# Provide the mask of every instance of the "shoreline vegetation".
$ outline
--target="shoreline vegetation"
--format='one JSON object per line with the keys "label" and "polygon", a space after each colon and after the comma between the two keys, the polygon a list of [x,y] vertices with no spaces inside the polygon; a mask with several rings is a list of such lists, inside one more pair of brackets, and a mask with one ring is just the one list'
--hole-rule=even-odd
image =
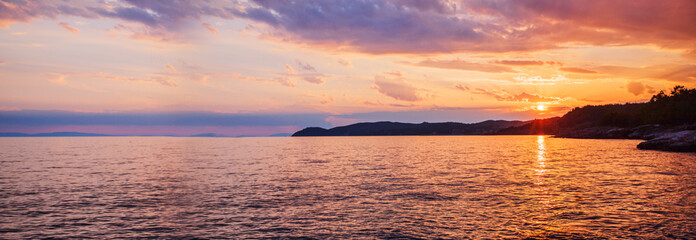
{"label": "shoreline vegetation", "polygon": [[600,105],[591,105],[575,108],[561,117],[523,121],[514,121],[492,120],[477,123],[467,124],[454,122],[413,124],[409,123],[387,122],[358,123],[350,125],[328,129],[316,127],[309,127],[294,133],[292,137],[313,136],[387,136],[410,135],[550,135],[566,138],[601,139],[641,139],[646,141],[641,143],[636,147],[643,149],[683,152],[696,152],[696,89],[689,89],[682,86],[675,86],[670,93],[660,92],[652,97],[650,101],[642,103],[635,103]]}

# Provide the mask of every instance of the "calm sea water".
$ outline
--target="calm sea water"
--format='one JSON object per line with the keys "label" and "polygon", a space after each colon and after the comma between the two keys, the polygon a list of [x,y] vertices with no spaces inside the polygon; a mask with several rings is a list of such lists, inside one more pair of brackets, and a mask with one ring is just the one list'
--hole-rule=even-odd
{"label": "calm sea water", "polygon": [[0,238],[132,238],[139,237],[184,238],[488,238],[554,237],[568,238],[696,238],[696,155],[638,150],[634,140],[585,140],[552,138],[541,136],[415,136],[408,137],[230,138],[87,137],[81,138],[0,138]]}

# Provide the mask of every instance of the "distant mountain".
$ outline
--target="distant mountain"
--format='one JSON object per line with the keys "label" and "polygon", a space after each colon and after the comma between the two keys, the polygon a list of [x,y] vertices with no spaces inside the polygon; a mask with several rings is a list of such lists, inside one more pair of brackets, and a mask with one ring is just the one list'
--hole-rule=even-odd
{"label": "distant mountain", "polygon": [[2,132],[4,133],[0,133],[0,137],[24,137],[31,136],[31,134],[22,133],[14,132]]}
{"label": "distant mountain", "polygon": [[[216,134],[217,133],[204,133],[191,135],[187,136],[173,135],[119,135],[99,134],[93,133],[71,132],[62,132],[40,133],[32,134],[16,132],[0,132],[0,137],[91,137],[114,136],[122,136],[145,137],[232,137],[232,136]],[[278,133],[271,135],[247,135],[233,136],[236,137],[280,137],[291,136],[291,133]]]}
{"label": "distant mountain", "polygon": [[643,139],[648,141],[639,145],[641,149],[654,149],[672,151],[696,152],[696,89],[688,89],[682,86],[676,86],[669,94],[662,91],[652,97],[649,102],[587,106],[573,109],[561,117],[524,121],[487,121],[471,124],[451,122],[437,123],[422,123],[418,124],[391,122],[382,122],[360,123],[328,129],[316,127],[309,127],[297,132],[291,136],[358,136],[399,135],[535,135],[541,134],[572,138],[629,139]]}
{"label": "distant mountain", "polygon": [[14,132],[7,132],[3,133],[0,133],[0,137],[87,137],[110,136],[114,136],[116,135],[98,134],[92,133],[70,132],[58,132],[44,133],[30,134]]}
{"label": "distant mountain", "polygon": [[526,124],[528,122],[518,121],[490,120],[484,122],[469,124],[453,122],[435,123],[428,123],[426,122],[418,124],[393,122],[383,122],[361,123],[327,129],[316,127],[312,127],[306,128],[295,133],[291,136],[368,136],[391,135],[476,135],[495,134],[502,129],[519,126]]}
{"label": "distant mountain", "polygon": [[270,137],[285,137],[292,136],[292,133],[278,133],[274,134],[268,136]]}
{"label": "distant mountain", "polygon": [[227,136],[221,135],[220,135],[213,133],[202,133],[200,134],[190,135],[190,137],[225,137]]}

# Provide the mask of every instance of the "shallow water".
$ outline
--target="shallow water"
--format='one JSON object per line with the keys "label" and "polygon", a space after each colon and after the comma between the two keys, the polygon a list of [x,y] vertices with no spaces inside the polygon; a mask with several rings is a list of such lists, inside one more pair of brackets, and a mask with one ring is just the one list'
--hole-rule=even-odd
{"label": "shallow water", "polygon": [[0,239],[56,237],[79,238],[122,238],[145,237],[176,238],[198,237],[203,238],[482,238],[558,237],[563,238],[696,238],[696,154],[637,150],[635,140],[585,140],[552,138],[541,136],[401,136],[393,137],[237,138],[95,137],[73,138],[0,138]]}

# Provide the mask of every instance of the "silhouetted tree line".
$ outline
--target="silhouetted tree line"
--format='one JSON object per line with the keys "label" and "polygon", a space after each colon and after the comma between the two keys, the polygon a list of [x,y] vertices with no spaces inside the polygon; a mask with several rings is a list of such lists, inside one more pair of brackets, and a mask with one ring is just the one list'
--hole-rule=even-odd
{"label": "silhouetted tree line", "polygon": [[[358,123],[350,125],[328,129],[314,127],[306,128],[293,134],[293,136],[362,136],[385,135],[474,135],[497,134],[525,135],[530,134],[558,134],[562,132],[572,132],[586,128],[612,126],[626,128],[649,124],[678,125],[696,123],[696,89],[688,89],[683,86],[676,86],[669,94],[662,91],[652,97],[649,102],[641,103],[631,103],[594,106],[590,105],[573,109],[562,117],[539,119],[524,122],[518,121],[487,121],[471,124],[449,122],[443,123],[422,123],[418,124],[391,122]],[[596,138],[626,138],[624,136],[599,133],[595,132],[585,136]]]}
{"label": "silhouetted tree line", "polygon": [[562,117],[558,123],[560,127],[576,128],[581,127],[604,126],[627,127],[633,127],[648,124],[656,124],[675,125],[696,123],[696,89],[689,89],[682,86],[675,86],[669,94],[662,91],[652,97],[650,101],[645,103],[634,103],[618,104],[595,106],[586,106],[573,109]]}

